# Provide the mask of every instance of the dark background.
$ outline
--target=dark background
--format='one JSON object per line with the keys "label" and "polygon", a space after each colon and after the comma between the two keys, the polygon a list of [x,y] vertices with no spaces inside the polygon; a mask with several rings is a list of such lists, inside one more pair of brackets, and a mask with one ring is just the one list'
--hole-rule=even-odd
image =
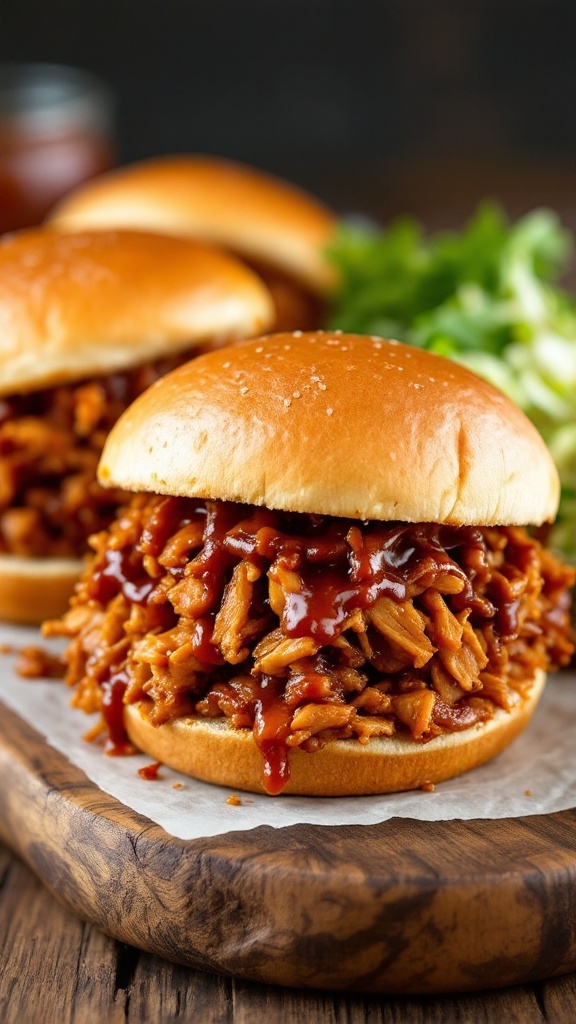
{"label": "dark background", "polygon": [[0,60],[61,62],[88,68],[106,78],[116,96],[117,156],[123,162],[163,152],[200,151],[234,157],[294,179],[342,209],[357,208],[383,216],[408,208],[436,220],[464,217],[481,195],[500,196],[513,211],[542,202],[556,204],[572,219],[576,188],[576,2],[570,0],[193,0],[0,0]]}

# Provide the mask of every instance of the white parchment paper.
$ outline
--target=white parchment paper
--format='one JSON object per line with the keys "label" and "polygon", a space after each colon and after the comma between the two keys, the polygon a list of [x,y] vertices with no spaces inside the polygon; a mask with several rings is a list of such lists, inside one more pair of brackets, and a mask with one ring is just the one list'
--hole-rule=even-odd
{"label": "white parchment paper", "polygon": [[[100,745],[82,740],[93,719],[69,705],[70,691],[60,681],[26,680],[15,675],[16,655],[4,653],[0,655],[0,700],[20,715],[103,790],[164,828],[169,834],[184,839],[194,839],[266,825],[280,828],[300,823],[331,825],[375,824],[397,816],[428,821],[454,819],[489,819],[541,814],[568,809],[576,804],[576,673],[563,673],[549,680],[537,713],[525,732],[494,761],[457,779],[438,785],[433,793],[419,792],[375,797],[333,798],[271,797],[239,793],[240,805],[226,803],[233,791],[191,780],[162,766],[155,781],[146,781],[137,775],[137,769],[151,763],[150,756],[112,757],[105,755]],[[30,644],[48,646],[34,630],[0,625],[0,644],[19,649]]]}

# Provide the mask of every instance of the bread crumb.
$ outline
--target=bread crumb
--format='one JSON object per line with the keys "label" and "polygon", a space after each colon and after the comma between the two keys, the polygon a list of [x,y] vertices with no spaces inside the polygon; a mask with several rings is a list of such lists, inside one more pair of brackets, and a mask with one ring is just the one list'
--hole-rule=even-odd
{"label": "bread crumb", "polygon": [[422,792],[430,793],[435,792],[435,784],[431,782],[425,782],[419,787]]}
{"label": "bread crumb", "polygon": [[228,797],[226,801],[227,804],[233,806],[242,806],[242,801],[237,795],[233,794]]}
{"label": "bread crumb", "polygon": [[249,392],[249,388],[246,386],[244,386],[240,388],[240,393],[243,395],[247,394]]}
{"label": "bread crumb", "polygon": [[176,790],[181,790],[185,788],[182,782],[175,782],[172,784],[172,788]]}
{"label": "bread crumb", "polygon": [[289,407],[291,404],[291,399],[289,398],[284,398],[283,401],[284,406]]}
{"label": "bread crumb", "polygon": [[528,797],[530,797],[533,795],[531,790],[530,789],[526,789],[524,792],[524,795]]}

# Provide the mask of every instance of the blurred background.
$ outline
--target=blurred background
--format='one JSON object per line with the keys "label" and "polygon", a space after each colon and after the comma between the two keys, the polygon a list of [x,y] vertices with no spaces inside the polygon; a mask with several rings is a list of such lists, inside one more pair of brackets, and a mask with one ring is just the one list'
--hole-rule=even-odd
{"label": "blurred background", "polygon": [[540,203],[552,204],[575,228],[576,92],[576,4],[571,0],[355,0],[82,0],[4,0],[0,4],[0,61],[63,63],[90,70],[107,83],[114,100],[114,160],[125,162],[164,152],[199,151],[233,157],[279,173],[307,187],[341,210],[360,210],[381,219],[409,210],[433,225],[459,223],[486,194],[502,199],[513,215]]}

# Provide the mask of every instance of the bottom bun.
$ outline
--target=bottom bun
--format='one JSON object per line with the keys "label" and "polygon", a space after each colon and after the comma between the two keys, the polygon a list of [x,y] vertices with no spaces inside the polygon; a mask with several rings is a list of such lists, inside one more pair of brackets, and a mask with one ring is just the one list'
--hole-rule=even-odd
{"label": "bottom bun", "polygon": [[[315,796],[344,796],[388,793],[420,788],[427,784],[445,781],[486,762],[501,752],[526,726],[536,707],[545,683],[545,673],[539,669],[526,697],[508,712],[498,708],[489,722],[458,732],[444,734],[425,743],[418,743],[404,736],[374,738],[365,746],[356,739],[328,741],[322,749],[310,754],[298,749],[289,751],[290,779],[283,790],[284,794]],[[125,723],[130,740],[137,748],[169,767],[203,781],[257,793],[265,792],[263,781],[263,757],[256,745],[251,730],[233,728],[226,719],[209,719],[193,716],[178,718],[158,727],[151,725],[147,712],[150,704],[142,703],[125,706]]]}
{"label": "bottom bun", "polygon": [[73,559],[29,558],[0,554],[0,620],[20,624],[38,624],[47,619],[61,616],[66,610],[76,582],[83,569],[83,561]]}

